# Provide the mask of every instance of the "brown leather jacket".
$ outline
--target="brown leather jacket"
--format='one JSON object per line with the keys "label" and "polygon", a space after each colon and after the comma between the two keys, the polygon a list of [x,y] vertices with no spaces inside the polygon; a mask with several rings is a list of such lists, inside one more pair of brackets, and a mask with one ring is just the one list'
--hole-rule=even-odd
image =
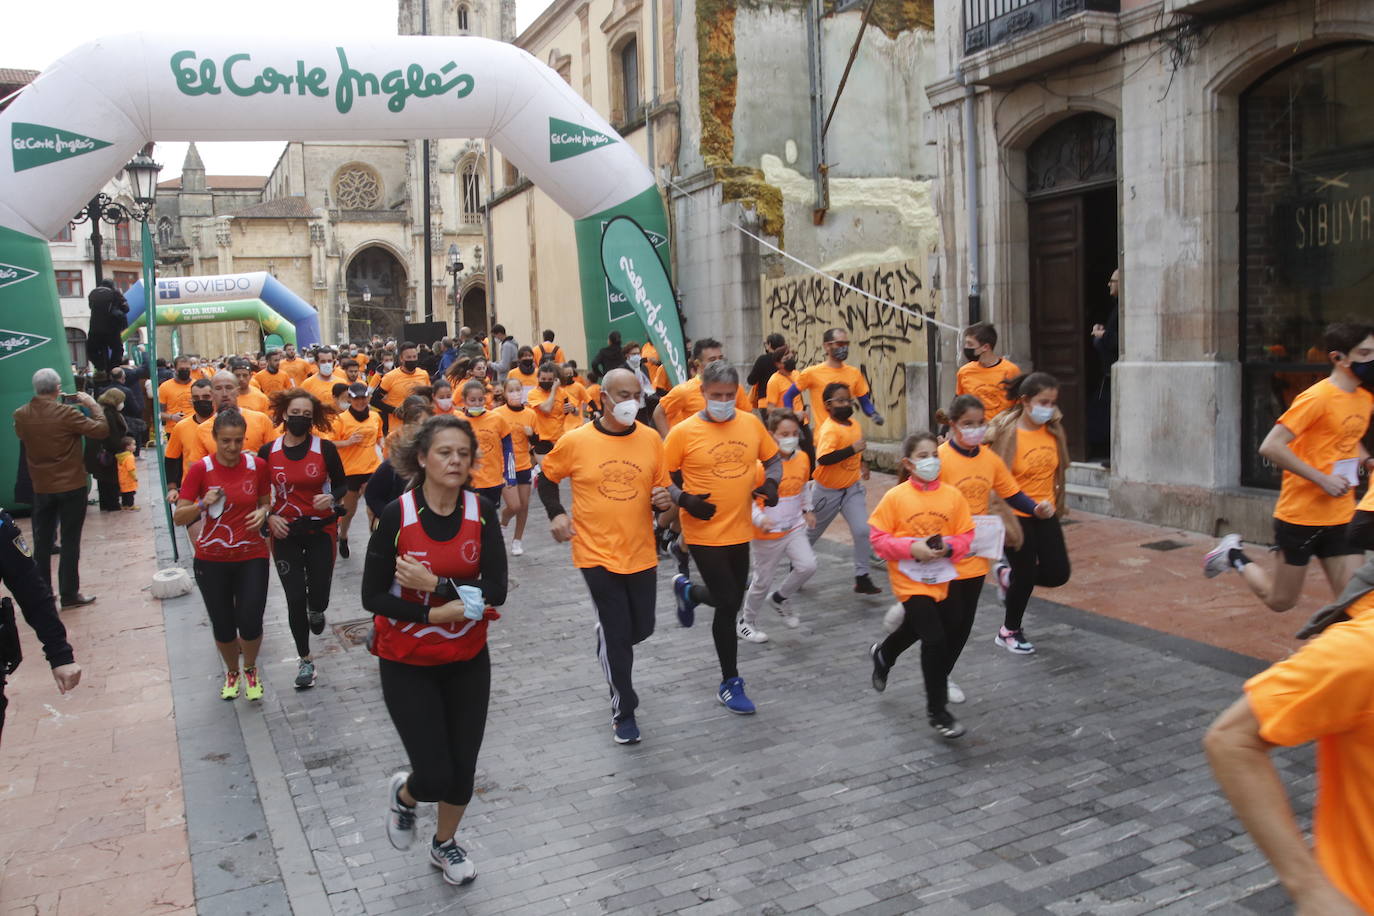
{"label": "brown leather jacket", "polygon": [[30,402],[14,411],[13,415],[16,434],[23,441],[34,492],[48,494],[66,492],[87,486],[83,437],[105,439],[109,433],[105,417],[88,418],[76,408],[47,397],[33,397]]}

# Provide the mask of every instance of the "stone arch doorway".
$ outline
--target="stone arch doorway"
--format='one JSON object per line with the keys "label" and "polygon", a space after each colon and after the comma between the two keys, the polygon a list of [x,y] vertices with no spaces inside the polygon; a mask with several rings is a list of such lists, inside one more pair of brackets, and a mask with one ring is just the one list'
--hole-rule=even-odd
{"label": "stone arch doorway", "polygon": [[406,319],[408,291],[407,274],[404,265],[393,253],[380,245],[371,245],[361,249],[350,259],[346,271],[346,296],[349,307],[348,320],[348,336],[350,340],[368,340],[372,335],[400,339]]}
{"label": "stone arch doorway", "polygon": [[[1091,112],[1074,115],[1047,128],[1026,150],[1026,193],[1029,247],[1031,349],[1035,368],[1055,375],[1061,382],[1059,397],[1073,460],[1110,460],[1111,422],[1110,368],[1118,356],[1120,344],[1118,304],[1108,291],[1108,280],[1118,263],[1117,124],[1111,117]],[[1096,325],[1102,325],[1103,334],[1093,336]]]}
{"label": "stone arch doorway", "polygon": [[485,337],[489,331],[488,321],[487,300],[485,286],[475,285],[468,289],[462,296],[458,318],[462,326],[470,327],[476,337]]}

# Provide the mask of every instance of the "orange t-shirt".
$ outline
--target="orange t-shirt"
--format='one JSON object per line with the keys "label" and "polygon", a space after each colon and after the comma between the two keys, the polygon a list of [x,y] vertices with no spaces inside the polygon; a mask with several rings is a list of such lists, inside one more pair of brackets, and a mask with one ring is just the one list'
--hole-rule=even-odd
{"label": "orange t-shirt", "polygon": [[263,368],[253,375],[254,384],[268,397],[277,392],[287,390],[295,386],[293,378],[285,372],[279,370],[275,374]]}
{"label": "orange t-shirt", "polygon": [[533,430],[533,417],[529,408],[522,406],[518,411],[507,404],[494,409],[494,413],[502,417],[506,422],[509,429],[514,455],[516,471],[529,470],[532,466],[530,441],[526,429]]}
{"label": "orange t-shirt", "polygon": [[[350,476],[373,473],[381,462],[381,415],[376,409],[369,408],[367,419],[360,420],[349,410],[341,411],[334,419],[330,439],[334,441],[346,475]],[[359,444],[346,446],[339,443],[352,437],[356,433],[361,435]]]}
{"label": "orange t-shirt", "polygon": [[336,400],[333,393],[334,384],[347,384],[346,374],[340,371],[332,373],[328,380],[317,374],[312,374],[301,383],[300,387],[314,396],[325,406],[332,407],[336,405]]}
{"label": "orange t-shirt", "polygon": [[654,429],[637,423],[623,436],[604,432],[594,424],[586,424],[565,434],[543,461],[541,474],[554,483],[570,477],[574,526],[572,545],[573,565],[578,568],[603,567],[612,573],[629,574],[657,567],[658,559],[653,534],[652,487],[669,485],[664,444]]}
{"label": "orange t-shirt", "polygon": [[565,430],[570,430],[582,425],[585,407],[589,399],[587,388],[579,383],[575,382],[563,388],[567,392],[569,399],[577,409],[576,413],[565,415]]}
{"label": "orange t-shirt", "polygon": [[[994,492],[1003,499],[1013,496],[1022,489],[1000,457],[988,447],[980,447],[972,458],[964,454],[947,441],[938,448],[941,465],[940,480],[957,488],[968,502],[972,515],[985,515],[989,513],[990,494]],[[964,579],[987,575],[991,562],[985,557],[970,556],[956,563],[959,578]]]}
{"label": "orange t-shirt", "polygon": [[859,409],[857,405],[858,399],[869,394],[870,389],[862,373],[858,368],[844,364],[835,370],[822,363],[798,371],[795,377],[794,383],[801,394],[807,394],[810,407],[810,413],[813,423],[828,418],[828,411],[824,410],[823,392],[830,383],[841,382],[849,386],[850,393],[856,404],[855,409],[857,414]]}
{"label": "orange t-shirt", "polygon": [[489,410],[476,417],[468,415],[465,410],[461,415],[472,427],[477,438],[478,454],[471,471],[471,486],[480,489],[505,485],[504,453],[502,441],[511,434],[504,417]]}
{"label": "orange t-shirt", "polygon": [[199,451],[200,447],[196,442],[200,418],[192,411],[179,422],[172,426],[164,450],[164,454],[167,458],[183,460],[183,471],[187,468],[192,461],[186,455]]}
{"label": "orange t-shirt", "polygon": [[122,451],[116,454],[116,465],[120,493],[137,492],[137,472],[136,461],[132,452]]}
{"label": "orange t-shirt", "polygon": [[158,400],[164,412],[181,414],[184,419],[194,414],[191,402],[191,390],[194,379],[182,383],[174,378],[170,378],[159,385],[157,390]]}
{"label": "orange t-shirt", "polygon": [[673,427],[665,441],[665,456],[668,472],[682,471],[684,491],[699,495],[710,494],[710,501],[718,508],[710,520],[698,520],[684,510],[679,515],[685,543],[699,546],[723,546],[748,543],[754,535],[751,513],[755,483],[755,462],[768,460],[779,451],[776,444],[756,415],[738,410],[731,420],[724,422],[709,422],[694,414]]}
{"label": "orange t-shirt", "polygon": [[[1015,460],[1011,468],[1016,481],[1027,495],[1036,502],[1049,501],[1053,502],[1055,498],[1055,479],[1059,463],[1058,441],[1045,425],[1033,432],[1018,428],[1014,431],[1017,437]],[[1027,513],[1016,511],[1017,516],[1028,517]]]}
{"label": "orange t-shirt", "polygon": [[1317,741],[1316,761],[1318,794],[1314,819],[1314,852],[1325,875],[1364,912],[1374,913],[1374,869],[1369,868],[1374,849],[1374,594],[1356,601],[1348,610],[1353,620],[1335,624],[1293,654],[1245,682],[1245,689],[1251,710],[1260,724],[1260,737],[1275,745],[1294,746]]}
{"label": "orange t-shirt", "polygon": [[[1346,393],[1327,378],[1300,393],[1276,422],[1290,431],[1294,437],[1289,446],[1295,455],[1322,473],[1332,474],[1337,461],[1358,459],[1359,444],[1368,427],[1371,412],[1374,408],[1374,395],[1361,387]],[[1355,501],[1351,491],[1341,497],[1330,497],[1317,484],[1284,470],[1279,498],[1273,516],[1287,523],[1308,526],[1345,525],[1353,518]]]}
{"label": "orange t-shirt", "polygon": [[507,374],[507,381],[513,379],[520,382],[527,398],[528,399],[533,391],[538,387],[538,375],[537,370],[528,374],[523,372],[517,367],[512,367]]}
{"label": "orange t-shirt", "polygon": [[864,437],[862,429],[857,421],[851,420],[845,425],[827,416],[821,424],[816,434],[815,449],[818,461],[812,475],[817,484],[829,489],[843,490],[860,480],[863,466],[863,454],[855,454],[837,463],[825,465],[819,463],[819,459],[850,446]]}
{"label": "orange t-shirt", "polygon": [[[791,456],[784,459],[778,493],[779,501],[775,507],[765,507],[761,496],[755,499],[755,505],[777,521],[798,518],[804,510],[804,491],[811,474],[810,457],[798,448]],[[785,536],[792,528],[767,531],[754,525],[754,538],[758,540],[776,540]],[[755,477],[755,487],[762,485],[766,477],[763,465],[758,463]]]}
{"label": "orange t-shirt", "polygon": [[[913,479],[896,485],[886,492],[868,519],[870,527],[896,537],[927,538],[936,534],[946,536],[963,534],[973,530],[972,515],[967,501],[957,487],[941,482],[932,490],[921,489]],[[941,602],[947,595],[949,583],[923,583],[911,578],[901,571],[899,561],[887,561],[889,580],[898,599],[902,600],[922,594]]]}
{"label": "orange t-shirt", "polygon": [[527,409],[532,410],[534,421],[533,425],[537,436],[542,440],[553,442],[558,440],[566,429],[566,416],[563,405],[573,402],[567,390],[560,386],[553,392],[554,400],[550,413],[547,414],[536,408],[550,397],[550,393],[537,386],[528,394]]}
{"label": "orange t-shirt", "polygon": [[282,358],[279,363],[279,372],[288,375],[297,386],[315,371],[313,365],[304,359],[298,357],[291,360]]}
{"label": "orange t-shirt", "polygon": [[[795,383],[796,371],[789,373],[779,369],[767,381],[764,394],[759,403],[759,407],[766,407],[783,408],[783,395]],[[807,418],[804,409],[797,411],[805,423]],[[794,398],[794,406],[797,406],[797,402]]]}
{"label": "orange t-shirt", "polygon": [[[280,434],[266,414],[250,410],[240,410],[247,426],[243,446],[243,452],[256,454],[262,446],[276,439]],[[203,457],[217,453],[213,435],[214,415],[196,425],[194,438],[188,437],[183,458],[183,468]]]}
{"label": "orange t-shirt", "polygon": [[1021,375],[1020,367],[1004,358],[992,367],[985,367],[975,359],[959,367],[956,376],[956,395],[971,394],[979,398],[984,406],[986,418],[991,419],[1013,405],[1001,383]]}
{"label": "orange t-shirt", "polygon": [[250,384],[247,392],[240,391],[237,400],[237,406],[242,409],[248,409],[266,413],[270,411],[270,400],[260,389]]}
{"label": "orange t-shirt", "polygon": [[416,389],[430,385],[430,379],[427,373],[422,369],[418,368],[412,373],[408,373],[402,368],[398,367],[386,373],[377,384],[386,393],[382,401],[393,408],[399,407],[404,401],[406,397]]}
{"label": "orange t-shirt", "polygon": [[[705,409],[705,398],[701,391],[701,381],[699,375],[672,388],[661,398],[660,403],[671,428]],[[751,401],[744,389],[740,387],[737,392],[735,402],[737,410],[747,412],[753,409]]]}
{"label": "orange t-shirt", "polygon": [[547,342],[542,342],[534,347],[536,364],[540,365],[547,361],[551,361],[560,365],[566,362],[566,355],[562,347],[555,343]]}

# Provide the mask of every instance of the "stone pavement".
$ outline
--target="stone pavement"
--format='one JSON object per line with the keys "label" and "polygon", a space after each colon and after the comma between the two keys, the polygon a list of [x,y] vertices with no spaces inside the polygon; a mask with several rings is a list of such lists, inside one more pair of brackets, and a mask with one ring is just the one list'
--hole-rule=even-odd
{"label": "stone pavement", "polygon": [[[822,570],[799,598],[802,629],[769,626],[770,643],[741,646],[741,670],[760,713],[733,718],[718,703],[708,617],[687,631],[675,624],[666,563],[660,574],[659,632],[640,648],[636,669],[645,742],[632,748],[613,745],[585,587],[535,510],[523,558],[512,558],[512,597],[492,630],[493,698],[475,798],[459,836],[479,865],[480,878],[466,889],[445,886],[420,849],[399,853],[386,842],[383,820],[385,780],[406,761],[379,695],[374,659],[352,641],[365,617],[356,598],[364,544],[355,534],[353,559],[339,561],[329,629],[318,641],[319,686],[293,691],[294,659],[279,587],[271,587],[263,663],[269,691],[261,705],[218,701],[219,666],[197,594],[163,603],[171,670],[139,682],[173,693],[175,723],[162,714],[144,766],[169,763],[167,738],[174,726],[181,758],[160,781],[184,780],[186,822],[174,828],[194,871],[194,905],[200,913],[841,913],[1279,913],[1288,907],[1269,870],[1217,795],[1199,748],[1201,732],[1261,661],[1166,632],[1214,606],[1233,607],[1240,630],[1283,623],[1264,638],[1275,647],[1298,622],[1246,602],[1236,576],[1205,583],[1197,572],[1199,537],[1174,550],[1142,550],[1142,544],[1193,536],[1084,515],[1069,530],[1076,583],[1033,603],[1028,625],[1041,651],[1026,659],[997,650],[989,638],[999,620],[991,593],[955,675],[971,699],[956,711],[971,729],[961,742],[943,743],[926,727],[916,655],[901,660],[883,696],[869,688],[866,652],[889,600],[853,596],[845,545],[822,541]],[[16,875],[17,855],[8,866],[3,899],[13,912],[88,912],[77,895],[103,892],[72,862],[54,861],[35,879]],[[1314,794],[1309,752],[1276,755],[1305,820]],[[14,700],[10,720],[40,724],[51,680]],[[153,626],[125,634],[152,668],[167,655]],[[125,836],[134,809],[145,813],[137,835],[156,833],[136,792],[110,802]],[[153,549],[146,539],[107,562],[143,564],[129,578],[145,583]],[[2,762],[43,768],[9,727]],[[1068,607],[1096,590],[1120,619]],[[192,901],[170,894],[167,905],[113,906],[117,912],[174,912]],[[43,837],[85,824],[65,811]],[[22,778],[6,768],[0,792],[23,791]],[[51,896],[59,889],[72,905],[59,910]],[[420,835],[432,827],[433,811],[423,811]],[[84,756],[67,748],[67,767]]]}

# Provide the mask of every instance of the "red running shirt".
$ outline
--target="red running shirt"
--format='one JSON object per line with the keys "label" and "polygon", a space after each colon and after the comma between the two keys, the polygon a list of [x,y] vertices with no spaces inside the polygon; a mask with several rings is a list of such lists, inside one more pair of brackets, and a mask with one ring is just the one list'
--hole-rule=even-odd
{"label": "red running shirt", "polygon": [[[312,435],[308,451],[301,460],[290,460],[285,453],[284,438],[279,438],[270,443],[268,461],[269,477],[272,489],[271,512],[289,522],[305,517],[322,519],[335,516],[332,508],[321,511],[314,508],[313,501],[318,494],[330,492],[328,470],[323,456],[320,437]],[[320,530],[335,531],[336,523],[332,522]]]}
{"label": "red running shirt", "polygon": [[185,474],[179,493],[181,498],[194,501],[203,498],[212,487],[223,489],[224,497],[204,513],[201,531],[194,545],[195,558],[203,560],[221,562],[233,562],[268,557],[268,544],[258,529],[248,526],[248,518],[258,507],[260,494],[269,486],[267,465],[248,452],[243,452],[237,465],[231,468],[220,464],[214,455],[208,455],[190,465]]}

